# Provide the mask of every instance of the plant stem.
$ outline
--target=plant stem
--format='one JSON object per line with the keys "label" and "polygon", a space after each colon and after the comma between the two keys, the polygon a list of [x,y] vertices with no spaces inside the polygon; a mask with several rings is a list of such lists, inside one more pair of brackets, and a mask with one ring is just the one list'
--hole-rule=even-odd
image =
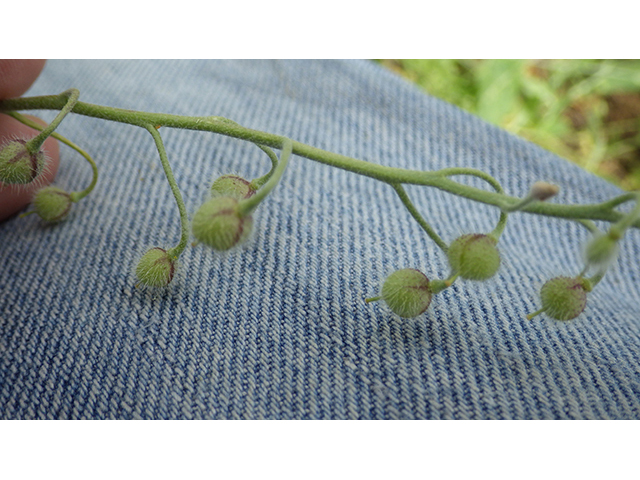
{"label": "plant stem", "polygon": [[79,91],[76,89],[70,89],[57,96],[66,102],[58,114],[50,124],[43,129],[41,129],[41,133],[39,134],[28,142],[27,142],[26,147],[31,154],[34,154],[39,151],[45,141],[53,132],[64,118],[72,109],[76,103],[79,97]]}
{"label": "plant stem", "polygon": [[[266,183],[273,173],[278,164],[278,159],[275,153],[269,148],[263,145],[257,143],[253,143],[268,155],[272,163],[272,166],[269,172],[265,175],[256,179],[252,180],[251,185],[250,185],[253,190],[257,190],[263,186]],[[238,123],[227,118],[218,116],[213,116],[209,117],[205,117],[210,121],[222,122],[224,123],[236,126],[240,126]]]}
{"label": "plant stem", "polygon": [[[96,164],[89,154],[74,143],[56,132],[52,132],[51,136],[75,150],[83,156],[89,163],[92,169],[92,179],[90,185],[84,190],[77,192],[70,192],[70,196],[73,202],[77,202],[88,195],[94,188],[98,179],[98,170]],[[16,112],[8,112],[9,115],[29,127],[41,131],[45,128],[41,125],[33,121],[27,117]]]}
{"label": "plant stem", "polygon": [[188,243],[189,235],[188,218],[185,205],[170,166],[161,136],[154,125],[145,125],[144,127],[152,136],[155,142],[161,161],[166,177],[174,196],[179,210],[181,225],[181,239],[178,245],[168,250],[167,255],[174,258],[179,257],[186,247]]}
{"label": "plant stem", "polygon": [[[496,192],[491,192],[463,185],[445,177],[441,173],[409,170],[384,166],[359,160],[319,149],[293,140],[292,145],[292,153],[321,163],[392,184],[408,184],[430,186],[467,199],[494,206],[502,209],[518,203],[521,199]],[[149,125],[213,132],[259,144],[267,147],[280,148],[285,137],[242,127],[231,121],[217,117],[195,117],[141,112],[95,105],[78,101],[70,111],[77,114],[134,125],[145,128]],[[615,222],[623,218],[623,214],[614,210],[614,207],[636,197],[626,194],[599,204],[567,205],[542,202],[535,202],[524,207],[521,211],[534,214],[577,220],[600,220],[610,222]],[[0,101],[0,111],[40,109],[63,109],[67,102],[57,95],[14,99]],[[640,220],[636,219],[631,226],[640,229]]]}
{"label": "plant stem", "polygon": [[280,159],[277,165],[269,179],[256,194],[249,198],[239,202],[239,209],[242,214],[250,214],[259,204],[271,191],[277,184],[280,180],[288,164],[289,158],[292,152],[292,141],[286,137],[283,141]]}
{"label": "plant stem", "polygon": [[602,279],[606,273],[606,269],[600,271],[590,278],[586,279],[589,283],[588,283],[591,289],[595,287]]}
{"label": "plant stem", "polygon": [[635,192],[635,198],[636,204],[631,212],[623,217],[620,221],[616,223],[615,227],[619,229],[620,233],[624,233],[624,231],[630,227],[633,223],[637,221],[640,216],[640,192]]}
{"label": "plant stem", "polygon": [[270,170],[267,174],[263,176],[253,180],[250,182],[251,186],[254,190],[260,189],[269,179],[273,174],[278,164],[278,159],[275,153],[270,148],[257,144],[256,145],[268,155],[272,163],[272,166]]}
{"label": "plant stem", "polygon": [[[488,174],[479,170],[475,169],[459,167],[450,168],[444,169],[434,172],[444,176],[461,175],[478,177],[491,185],[499,194],[503,194],[504,192],[501,185],[495,178]],[[496,226],[490,235],[497,241],[505,229],[508,216],[508,210],[501,209],[500,217]]]}
{"label": "plant stem", "polygon": [[593,234],[597,234],[599,231],[596,225],[592,222],[588,220],[576,220],[584,226]]}
{"label": "plant stem", "polygon": [[402,185],[400,184],[390,184],[391,186],[396,192],[404,205],[416,221],[433,241],[440,247],[442,251],[446,254],[448,250],[448,246],[433,229],[420,214],[411,201]]}

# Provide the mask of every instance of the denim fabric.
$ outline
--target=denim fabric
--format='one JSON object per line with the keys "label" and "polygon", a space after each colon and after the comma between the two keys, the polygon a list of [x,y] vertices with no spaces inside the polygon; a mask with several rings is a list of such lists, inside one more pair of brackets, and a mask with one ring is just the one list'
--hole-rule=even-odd
{"label": "denim fabric", "polygon": [[[574,275],[582,269],[580,250],[588,231],[573,222],[514,213],[500,242],[503,264],[497,277],[486,283],[461,281],[437,296],[426,313],[414,319],[399,319],[381,303],[365,304],[364,298],[376,295],[385,276],[398,268],[418,268],[431,278],[447,276],[447,260],[410,217],[389,186],[295,156],[278,187],[256,212],[253,237],[242,247],[223,255],[198,246],[185,250],[174,283],[166,290],[136,288],[134,270],[138,257],[151,246],[170,247],[180,239],[178,213],[149,133],[137,128],[73,114],[58,129],[94,156],[101,170],[96,191],[76,206],[67,222],[53,227],[43,226],[35,215],[0,223],[0,410],[2,418],[70,418],[476,419],[637,419],[640,413],[640,231],[629,231],[618,261],[589,297],[586,311],[574,322],[558,323],[542,316],[527,322],[525,315],[539,308],[538,288],[553,275]],[[51,61],[27,95],[50,94],[77,87],[82,101],[130,109],[190,115],[222,115],[251,128],[282,134],[313,146],[384,165],[424,170],[456,166],[477,167],[495,176],[509,194],[523,196],[536,179],[560,184],[558,203],[595,203],[619,194],[618,189],[547,152],[422,92],[375,65],[364,61]],[[202,202],[214,177],[232,171],[253,179],[269,170],[270,160],[252,144],[209,133],[161,129],[175,174],[191,214]],[[491,230],[498,217],[497,210],[432,189],[409,187],[408,192],[419,209],[447,242],[464,233]],[[57,185],[72,191],[86,187],[91,171],[80,156],[63,146]],[[55,112],[37,112],[50,121]]]}

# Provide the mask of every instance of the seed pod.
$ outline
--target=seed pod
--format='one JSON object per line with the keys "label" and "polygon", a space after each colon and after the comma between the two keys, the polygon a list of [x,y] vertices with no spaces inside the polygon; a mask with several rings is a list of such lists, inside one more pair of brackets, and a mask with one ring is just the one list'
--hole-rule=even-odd
{"label": "seed pod", "polygon": [[497,241],[488,235],[480,234],[467,234],[456,239],[450,246],[448,252],[448,259],[453,272],[458,274],[462,278],[473,280],[486,280],[494,276],[498,270],[500,265],[500,256],[496,245]]}
{"label": "seed pod", "polygon": [[573,278],[561,276],[551,279],[544,284],[541,290],[540,295],[542,306],[542,310],[554,319],[564,321],[574,319],[584,311],[586,304],[588,287],[583,278]]}
{"label": "seed pod", "polygon": [[230,197],[239,200],[251,197],[256,192],[251,187],[250,182],[243,178],[235,175],[228,174],[220,177],[213,182],[211,189],[211,193],[212,197]]}
{"label": "seed pod", "polygon": [[388,276],[383,285],[381,295],[382,298],[393,312],[404,318],[410,318],[415,317],[423,313],[429,306],[432,298],[432,294],[429,284],[429,279],[420,271],[413,269],[403,269],[394,272]]}
{"label": "seed pod", "polygon": [[238,200],[230,197],[215,197],[204,203],[194,215],[192,223],[192,230],[197,240],[217,250],[227,250],[241,243],[249,237],[253,222],[251,215],[244,215],[240,212]]}
{"label": "seed pod", "polygon": [[140,260],[136,269],[136,274],[142,284],[153,287],[162,287],[166,286],[171,282],[174,275],[176,260],[171,258],[164,249],[156,247],[147,251]]}
{"label": "seed pod", "polygon": [[59,188],[53,186],[49,186],[41,189],[36,193],[33,202],[35,210],[42,220],[52,223],[56,223],[65,219],[69,212],[72,204],[71,196],[65,191]]}
{"label": "seed pod", "polygon": [[27,141],[23,139],[16,139],[8,142],[0,147],[0,182],[7,184],[28,184],[35,180],[45,167],[46,161],[46,154],[41,150],[32,155],[26,147]]}

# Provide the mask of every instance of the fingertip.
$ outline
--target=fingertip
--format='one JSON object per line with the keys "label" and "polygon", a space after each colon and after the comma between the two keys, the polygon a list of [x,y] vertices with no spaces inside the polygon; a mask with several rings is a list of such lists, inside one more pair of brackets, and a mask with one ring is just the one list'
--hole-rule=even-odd
{"label": "fingertip", "polygon": [[27,91],[39,75],[44,67],[46,60],[0,60],[0,99],[18,97]]}

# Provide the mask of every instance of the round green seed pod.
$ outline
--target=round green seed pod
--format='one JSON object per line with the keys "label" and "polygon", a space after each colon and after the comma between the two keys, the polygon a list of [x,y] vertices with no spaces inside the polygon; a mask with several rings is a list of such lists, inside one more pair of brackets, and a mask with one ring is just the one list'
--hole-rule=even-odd
{"label": "round green seed pod", "polygon": [[587,289],[586,291],[584,280],[580,278],[573,278],[561,276],[552,279],[546,282],[543,286],[540,293],[542,308],[548,315],[554,319],[564,321],[574,319],[584,311],[587,299]]}
{"label": "round green seed pod", "polygon": [[30,153],[26,146],[27,141],[22,139],[16,139],[8,142],[0,147],[0,182],[7,184],[28,184],[35,180],[45,167],[46,161],[46,154],[41,150],[34,154]]}
{"label": "round green seed pod", "polygon": [[403,318],[410,318],[415,317],[423,313],[429,307],[432,297],[432,293],[429,287],[429,279],[420,271],[413,269],[403,269],[394,272],[388,276],[383,285],[381,295],[382,298],[393,312]]}
{"label": "round green seed pod", "polygon": [[197,240],[217,250],[227,250],[241,243],[249,237],[253,223],[252,217],[248,215],[242,215],[239,209],[238,199],[229,197],[215,197],[204,203],[194,215],[192,223],[192,231]]}
{"label": "round green seed pod", "polygon": [[34,197],[33,204],[35,211],[40,217],[44,221],[52,223],[56,223],[65,219],[68,214],[73,203],[69,194],[65,191],[59,188],[53,186],[49,186],[38,190]]}
{"label": "round green seed pod", "polygon": [[166,286],[172,281],[174,274],[176,260],[171,258],[164,249],[156,247],[147,251],[140,260],[136,268],[136,274],[142,284],[153,287],[162,287]]}
{"label": "round green seed pod", "polygon": [[496,245],[496,241],[490,236],[482,234],[467,234],[456,239],[450,246],[448,252],[448,259],[453,272],[458,274],[462,278],[481,281],[486,280],[494,276],[498,270],[500,265],[500,256]]}
{"label": "round green seed pod", "polygon": [[211,193],[212,197],[230,197],[239,200],[251,197],[256,192],[251,187],[250,182],[243,178],[236,175],[227,174],[220,177],[214,181],[211,187]]}

